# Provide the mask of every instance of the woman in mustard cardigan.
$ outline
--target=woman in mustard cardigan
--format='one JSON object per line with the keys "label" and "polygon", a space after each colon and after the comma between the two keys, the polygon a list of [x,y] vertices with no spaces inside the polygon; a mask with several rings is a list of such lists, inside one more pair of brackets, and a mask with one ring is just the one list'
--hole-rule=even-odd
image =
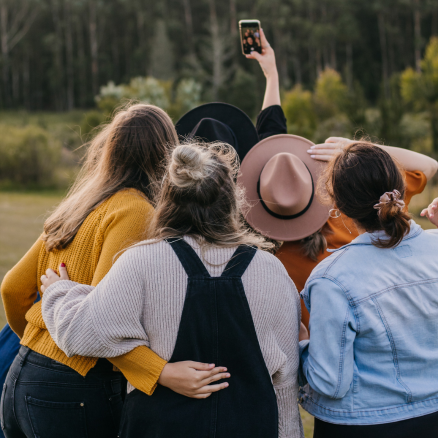
{"label": "woman in mustard cardigan", "polygon": [[150,395],[159,383],[186,396],[203,398],[224,387],[224,383],[215,385],[208,384],[227,376],[224,368],[189,361],[169,364],[145,346],[139,347],[122,356],[107,360],[77,356],[69,357],[57,347],[46,328],[41,312],[41,302],[33,304],[41,287],[40,278],[48,268],[55,269],[62,263],[68,264],[70,278],[80,283],[96,286],[109,270],[119,252],[134,242],[145,238],[145,232],[153,211],[154,188],[163,176],[162,164],[169,151],[179,141],[170,117],[156,106],[137,104],[119,112],[112,121],[93,140],[88,151],[84,167],[68,195],[45,222],[43,234],[22,259],[5,277],[1,287],[1,291],[7,319],[12,329],[21,339],[21,347],[6,379],[2,397],[1,426],[7,438],[29,437],[58,438],[80,437],[107,438],[117,436],[122,405],[122,372],[134,387]]}

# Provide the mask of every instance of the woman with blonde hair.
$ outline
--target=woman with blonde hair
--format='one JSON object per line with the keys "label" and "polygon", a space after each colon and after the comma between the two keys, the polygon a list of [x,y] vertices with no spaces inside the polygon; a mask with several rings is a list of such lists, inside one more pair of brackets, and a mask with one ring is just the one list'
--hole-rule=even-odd
{"label": "woman with blonde hair", "polygon": [[[163,162],[178,141],[175,129],[169,116],[160,108],[150,105],[136,104],[118,112],[110,124],[104,127],[91,143],[81,172],[67,196],[45,222],[43,234],[22,259],[4,278],[1,289],[7,319],[12,329],[21,339],[21,348],[8,374],[2,395],[1,424],[7,438],[40,436],[46,438],[89,436],[98,437],[116,437],[122,406],[122,373],[137,388],[148,394],[153,392],[160,378],[160,383],[189,396],[204,397],[221,386],[205,386],[216,378],[221,378],[223,369],[191,362],[168,364],[143,344],[134,349],[130,348],[108,361],[66,353],[55,344],[42,317],[41,302],[33,304],[41,285],[41,278],[48,268],[56,269],[67,264],[71,278],[81,283],[96,286],[109,271],[117,254],[123,249],[142,238],[152,217],[155,201],[154,186],[161,181],[164,173]],[[126,300],[125,290],[121,287],[118,298]]]}
{"label": "woman with blonde hair", "polygon": [[[223,145],[206,145],[188,144],[177,147],[173,152],[163,184],[149,236],[153,239],[134,245],[120,257],[103,281],[96,288],[68,280],[66,269],[61,267],[61,277],[51,270],[44,280],[43,315],[51,334],[59,346],[70,354],[80,354],[88,356],[117,356],[141,345],[150,344],[152,349],[171,362],[191,358],[205,362],[225,362],[231,375],[229,387],[202,401],[185,398],[163,387],[158,387],[151,398],[137,390],[130,391],[125,402],[120,437],[191,438],[213,436],[220,438],[303,438],[303,433],[297,403],[298,334],[300,319],[300,309],[296,289],[280,262],[266,250],[273,245],[248,230],[241,221],[242,193],[235,182],[237,157],[234,150]],[[120,299],[120,289],[124,289],[124,298]]]}

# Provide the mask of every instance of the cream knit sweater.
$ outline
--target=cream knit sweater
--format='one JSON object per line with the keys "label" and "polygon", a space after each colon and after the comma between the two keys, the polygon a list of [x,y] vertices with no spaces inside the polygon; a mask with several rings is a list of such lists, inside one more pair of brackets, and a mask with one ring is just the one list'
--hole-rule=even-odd
{"label": "cream knit sweater", "polygon": [[[42,310],[45,323],[54,341],[68,356],[77,355],[97,357],[113,357],[121,355],[140,345],[148,346],[165,360],[170,360],[175,345],[188,282],[186,273],[170,245],[163,241],[158,243],[144,244],[127,250],[117,261],[103,280],[95,287],[64,280],[51,285],[43,296]],[[298,337],[300,321],[300,305],[297,290],[280,261],[267,252],[258,251],[242,277],[242,281],[253,319],[260,347],[276,393],[279,413],[279,438],[303,438],[303,432],[297,402],[297,373],[299,364]],[[236,248],[204,247],[203,254],[193,238],[184,238],[202,259],[210,276],[219,277]]]}

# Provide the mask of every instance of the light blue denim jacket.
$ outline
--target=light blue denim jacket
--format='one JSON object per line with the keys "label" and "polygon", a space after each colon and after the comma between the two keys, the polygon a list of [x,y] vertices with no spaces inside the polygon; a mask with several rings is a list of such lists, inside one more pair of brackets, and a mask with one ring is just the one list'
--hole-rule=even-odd
{"label": "light blue denim jacket", "polygon": [[423,231],[419,225],[411,220],[411,231],[395,249],[381,249],[371,244],[373,239],[385,236],[381,233],[365,233],[324,260],[313,271],[301,295],[310,314],[310,341],[300,341],[300,403],[306,411],[326,422],[350,425],[367,425],[393,422],[429,414],[438,411],[438,234]]}

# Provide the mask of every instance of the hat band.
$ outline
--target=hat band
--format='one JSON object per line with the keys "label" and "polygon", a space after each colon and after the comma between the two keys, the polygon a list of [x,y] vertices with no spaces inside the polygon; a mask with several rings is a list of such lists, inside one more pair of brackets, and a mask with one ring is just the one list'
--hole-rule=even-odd
{"label": "hat band", "polygon": [[260,174],[257,184],[257,191],[261,204],[267,213],[274,217],[278,219],[288,220],[297,218],[303,215],[309,209],[312,204],[314,196],[314,184],[312,175],[306,164],[303,162],[310,175],[312,183],[312,191],[310,199],[308,203],[304,209],[297,213],[293,215],[283,215],[276,213],[269,209],[269,208],[265,203],[262,198],[260,192],[260,178],[263,168]]}

